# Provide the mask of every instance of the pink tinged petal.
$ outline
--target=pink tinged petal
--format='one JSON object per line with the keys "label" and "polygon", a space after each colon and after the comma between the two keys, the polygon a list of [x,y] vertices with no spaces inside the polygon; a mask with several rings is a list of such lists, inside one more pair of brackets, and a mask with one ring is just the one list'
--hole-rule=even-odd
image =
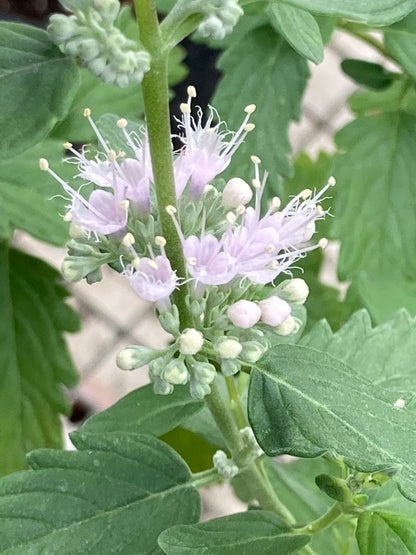
{"label": "pink tinged petal", "polygon": [[264,323],[273,327],[277,326],[281,324],[288,318],[291,313],[291,308],[289,304],[285,301],[276,296],[272,296],[263,300],[258,303],[261,311],[261,319]]}
{"label": "pink tinged petal", "polygon": [[222,248],[220,241],[212,235],[209,234],[204,236],[200,239],[195,236],[191,236],[184,240],[183,248],[188,270],[192,277],[203,284],[218,285],[230,282],[236,276],[236,270],[230,262],[228,255],[221,250]]}
{"label": "pink tinged petal", "polygon": [[89,200],[84,202],[78,197],[74,197],[72,208],[72,221],[78,225],[89,231],[104,234],[104,235],[113,233],[122,229],[126,226],[127,220],[127,211],[119,206],[113,194],[109,192],[101,190],[96,190],[91,193]]}
{"label": "pink tinged petal", "polygon": [[261,316],[261,310],[257,304],[251,301],[245,300],[244,299],[235,303],[229,307],[227,311],[227,315],[231,322],[236,326],[241,328],[246,329],[250,328],[258,322]]}
{"label": "pink tinged petal", "polygon": [[129,272],[129,276],[132,288],[142,299],[152,302],[167,300],[176,287],[178,282],[176,274],[171,268],[169,260],[163,256],[158,256],[153,261],[147,257],[140,260],[140,270],[133,272]]}
{"label": "pink tinged petal", "polygon": [[137,208],[141,212],[149,213],[150,209],[150,182],[152,178],[152,174],[140,161],[130,158],[123,161],[120,167],[119,174],[119,178],[125,188],[125,195],[132,203],[133,207]]}

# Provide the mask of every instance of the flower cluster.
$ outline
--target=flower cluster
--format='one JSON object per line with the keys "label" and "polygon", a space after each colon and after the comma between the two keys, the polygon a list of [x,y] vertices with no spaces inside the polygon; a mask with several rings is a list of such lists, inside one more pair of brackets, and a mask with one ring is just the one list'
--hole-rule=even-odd
{"label": "flower cluster", "polygon": [[[283,208],[278,197],[272,198],[266,212],[262,213],[261,206],[268,173],[261,176],[259,158],[252,155],[253,177],[250,183],[236,176],[214,188],[211,183],[229,164],[233,154],[254,126],[249,120],[256,106],[247,105],[241,127],[235,132],[230,132],[212,107],[205,121],[202,111],[198,108],[196,120],[192,115],[192,102],[196,95],[195,87],[189,86],[187,103],[181,104],[182,117],[179,123],[179,136],[183,146],[174,155],[174,171],[178,206],[157,207],[155,201],[152,169],[146,129],[138,128],[123,118],[114,120],[112,135],[116,132],[124,150],[115,151],[106,140],[105,125],[93,120],[89,108],[83,112],[95,132],[101,151],[93,158],[85,147],[79,153],[70,142],[64,145],[78,169],[76,177],[83,185],[79,188],[73,187],[53,171],[45,159],[41,159],[40,168],[50,173],[61,185],[70,200],[64,219],[71,221],[69,251],[63,265],[64,276],[72,282],[84,278],[91,283],[101,278],[101,266],[107,263],[128,277],[133,289],[141,298],[155,303],[161,324],[175,338],[167,349],[159,351],[140,346],[130,346],[119,353],[118,366],[129,371],[147,364],[156,393],[167,394],[177,385],[189,383],[191,394],[198,399],[206,396],[219,368],[228,377],[255,363],[274,342],[285,336],[298,333],[304,322],[304,304],[309,289],[302,279],[287,279],[276,285],[275,281],[280,275],[289,273],[294,263],[312,249],[325,247],[327,240],[313,241],[316,222],[326,215],[320,204],[328,188],[335,184],[333,177],[318,194],[306,189],[296,196]],[[187,274],[178,276],[167,255],[159,217],[159,208],[166,210],[172,219],[181,242]],[[188,309],[193,321],[193,328],[181,329],[178,311],[174,301],[174,291],[185,286]],[[91,189],[88,195],[81,189],[85,184]]]}
{"label": "flower cluster", "polygon": [[197,29],[203,37],[210,37],[216,40],[222,40],[227,34],[231,33],[238,20],[244,12],[243,11],[237,0],[209,0],[204,2],[204,6],[203,10],[204,14],[204,19]]}
{"label": "flower cluster", "polygon": [[137,43],[129,39],[113,24],[120,10],[120,4],[118,0],[61,0],[62,5],[74,14],[67,16],[60,14],[51,15],[48,31],[51,40],[58,45],[63,45],[65,53],[70,56],[79,58],[85,66],[95,75],[107,83],[113,83],[120,87],[125,87],[131,83],[141,82],[144,73],[150,69],[150,56],[145,49],[137,50]]}

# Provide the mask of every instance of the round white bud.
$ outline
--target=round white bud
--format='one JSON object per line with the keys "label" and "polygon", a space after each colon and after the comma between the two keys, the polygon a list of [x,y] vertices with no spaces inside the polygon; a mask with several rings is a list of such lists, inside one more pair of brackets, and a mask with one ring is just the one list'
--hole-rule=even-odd
{"label": "round white bud", "polygon": [[164,380],[173,385],[181,385],[186,384],[189,378],[189,373],[185,364],[182,359],[172,359],[168,364],[164,370],[162,374]]}
{"label": "round white bud", "polygon": [[261,310],[259,306],[254,302],[242,299],[242,300],[238,301],[229,307],[227,311],[227,315],[231,322],[236,326],[241,328],[246,329],[250,328],[258,322],[261,316]]}
{"label": "round white bud", "polygon": [[224,338],[216,344],[216,349],[218,356],[222,359],[234,359],[238,357],[242,349],[242,346],[237,339],[229,338]]}
{"label": "round white bud", "polygon": [[300,304],[304,304],[309,294],[309,287],[303,279],[299,278],[293,278],[295,279],[286,280],[279,285],[278,292],[280,297],[289,302]]}
{"label": "round white bud", "polygon": [[300,325],[298,321],[290,315],[286,319],[283,323],[278,326],[274,327],[274,332],[278,334],[278,335],[285,336],[296,333],[299,329]]}
{"label": "round white bud", "polygon": [[186,330],[180,335],[179,340],[179,350],[182,354],[187,355],[194,355],[200,351],[203,345],[204,340],[201,332],[193,328],[191,328]]}
{"label": "round white bud", "polygon": [[258,303],[261,310],[261,319],[264,323],[273,327],[278,326],[284,322],[288,318],[291,313],[291,308],[289,304],[284,300],[276,296],[272,296],[268,298],[263,300]]}
{"label": "round white bud", "polygon": [[252,199],[253,193],[251,188],[249,184],[242,179],[237,177],[234,177],[228,181],[224,188],[222,196],[222,203],[225,208],[229,209],[236,208],[242,205],[246,205]]}
{"label": "round white bud", "polygon": [[160,356],[161,352],[149,347],[132,345],[125,348],[118,353],[116,358],[117,366],[123,370],[131,370],[142,367]]}

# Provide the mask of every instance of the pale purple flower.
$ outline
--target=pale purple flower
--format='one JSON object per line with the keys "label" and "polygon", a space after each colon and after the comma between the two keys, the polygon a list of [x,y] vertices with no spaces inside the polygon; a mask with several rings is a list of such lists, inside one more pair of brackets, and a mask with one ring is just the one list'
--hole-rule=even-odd
{"label": "pale purple flower", "polygon": [[189,274],[198,282],[209,285],[218,285],[228,283],[235,277],[236,273],[235,267],[230,262],[230,258],[222,249],[222,244],[217,238],[210,234],[204,234],[199,238],[193,235],[183,240],[183,250]]}
{"label": "pale purple flower", "polygon": [[90,109],[85,109],[84,114],[88,119],[105,153],[105,160],[99,154],[93,159],[88,159],[85,148],[80,153],[74,149],[71,143],[65,143],[65,147],[74,155],[72,159],[78,166],[79,173],[78,177],[95,186],[94,190],[87,199],[63,180],[45,164],[43,169],[48,170],[51,175],[60,182],[71,201],[66,217],[87,231],[106,235],[126,229],[129,208],[136,215],[143,215],[150,212],[150,184],[153,179],[148,143],[145,137],[141,139],[136,136],[131,136],[126,132],[127,121],[123,119],[119,120],[117,124],[124,134],[127,142],[135,154],[136,158],[126,158],[124,153],[117,153],[109,148],[90,115]]}
{"label": "pale purple flower", "polygon": [[173,271],[170,262],[165,253],[153,258],[144,257],[127,267],[125,273],[129,277],[132,288],[142,299],[152,302],[156,302],[160,308],[167,308],[170,304],[169,297],[178,285],[178,279],[175,271]]}
{"label": "pale purple flower", "polygon": [[326,246],[327,241],[323,239],[316,245],[307,244],[315,231],[315,221],[322,218],[324,214],[322,207],[317,204],[329,187],[335,184],[333,177],[329,182],[319,193],[312,197],[312,191],[305,190],[291,200],[285,208],[278,212],[280,201],[275,198],[270,208],[264,216],[260,216],[261,199],[267,177],[266,175],[260,184],[258,166],[260,159],[253,157],[256,173],[254,181],[256,188],[256,203],[254,208],[249,207],[243,214],[241,224],[228,228],[225,234],[223,245],[224,252],[228,254],[236,268],[237,274],[247,277],[254,283],[265,284],[271,282],[282,272],[286,271],[297,260],[303,257],[307,252],[316,248]]}
{"label": "pale purple flower", "polygon": [[234,153],[243,141],[247,133],[254,128],[253,124],[248,123],[249,118],[255,109],[255,105],[250,105],[245,108],[246,116],[237,132],[228,131],[223,121],[212,126],[214,118],[219,121],[218,115],[214,108],[209,107],[209,114],[205,123],[203,123],[203,110],[198,109],[196,119],[191,116],[192,99],[196,96],[195,88],[191,86],[188,89],[188,102],[181,104],[182,119],[179,126],[185,132],[179,137],[184,145],[174,163],[174,168],[177,197],[181,196],[185,187],[190,179],[190,193],[193,198],[199,199],[205,186],[228,166]]}

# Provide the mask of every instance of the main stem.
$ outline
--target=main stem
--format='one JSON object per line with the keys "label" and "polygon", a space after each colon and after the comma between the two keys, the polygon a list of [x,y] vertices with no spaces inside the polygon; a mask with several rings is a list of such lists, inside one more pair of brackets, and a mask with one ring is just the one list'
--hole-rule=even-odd
{"label": "main stem", "polygon": [[[138,22],[141,42],[151,56],[151,68],[144,76],[142,85],[147,127],[154,177],[154,181],[162,231],[167,241],[166,248],[167,255],[173,268],[181,278],[185,277],[186,271],[181,242],[171,217],[166,211],[167,206],[177,207],[172,157],[168,83],[168,60],[169,50],[163,42],[158,21],[154,0],[135,0],[135,6]],[[192,327],[192,318],[186,307],[185,299],[187,292],[187,287],[183,285],[174,292],[174,299],[179,311],[182,327]]]}
{"label": "main stem", "polygon": [[240,468],[244,468],[248,484],[254,498],[257,499],[262,508],[268,510],[275,512],[290,524],[294,524],[294,518],[287,509],[280,501],[277,497],[274,491],[264,479],[261,472],[254,461],[248,463],[248,458],[252,456],[247,450],[233,416],[232,412],[224,402],[215,382],[211,386],[211,394],[206,397],[207,405],[225,439],[228,448],[236,465]]}

